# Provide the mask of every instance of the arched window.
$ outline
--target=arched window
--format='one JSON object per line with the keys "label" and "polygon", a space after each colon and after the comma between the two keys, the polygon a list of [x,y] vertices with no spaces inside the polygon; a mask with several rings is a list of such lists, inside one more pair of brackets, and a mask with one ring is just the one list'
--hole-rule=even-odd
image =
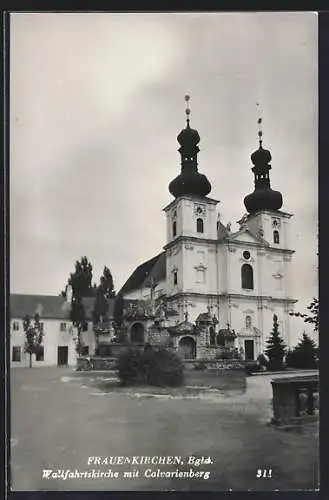
{"label": "arched window", "polygon": [[174,220],[172,224],[172,231],[173,237],[175,237],[177,233],[177,224],[175,220]]}
{"label": "arched window", "polygon": [[248,264],[243,264],[241,268],[241,275],[242,289],[252,289],[254,288],[253,275],[253,268]]}
{"label": "arched window", "polygon": [[274,230],[273,233],[273,238],[274,244],[278,244],[280,243],[280,239],[279,232],[276,230]]}
{"label": "arched window", "polygon": [[174,281],[174,285],[177,285],[178,281],[178,276],[177,271],[174,271],[173,276]]}
{"label": "arched window", "polygon": [[251,328],[252,322],[251,316],[249,315],[247,315],[245,319],[245,324],[246,328]]}
{"label": "arched window", "polygon": [[204,231],[204,224],[202,219],[200,218],[198,218],[196,222],[197,228],[197,232],[199,233],[203,233]]}

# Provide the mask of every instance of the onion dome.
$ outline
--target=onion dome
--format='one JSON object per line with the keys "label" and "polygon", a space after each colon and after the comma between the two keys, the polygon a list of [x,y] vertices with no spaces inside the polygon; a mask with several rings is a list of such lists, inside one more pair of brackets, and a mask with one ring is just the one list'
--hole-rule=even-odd
{"label": "onion dome", "polygon": [[[252,169],[255,178],[254,182],[255,186],[254,192],[248,195],[244,199],[244,203],[248,213],[252,214],[260,210],[278,210],[282,207],[283,201],[281,193],[278,191],[271,190],[269,172],[271,169],[270,163],[272,159],[270,151],[267,150],[262,147],[262,132],[260,129],[258,133],[259,139],[259,148],[251,156],[251,160],[254,165]],[[258,121],[259,126],[262,120],[261,117]]]}
{"label": "onion dome", "polygon": [[202,197],[206,196],[211,190],[211,185],[206,176],[198,172],[197,163],[197,155],[200,150],[198,144],[200,141],[200,137],[198,131],[191,128],[190,125],[190,111],[188,104],[190,97],[185,95],[185,100],[187,104],[186,115],[186,128],[181,131],[177,137],[177,139],[180,145],[179,152],[181,156],[181,172],[169,185],[169,191],[175,198],[184,195],[194,195]]}

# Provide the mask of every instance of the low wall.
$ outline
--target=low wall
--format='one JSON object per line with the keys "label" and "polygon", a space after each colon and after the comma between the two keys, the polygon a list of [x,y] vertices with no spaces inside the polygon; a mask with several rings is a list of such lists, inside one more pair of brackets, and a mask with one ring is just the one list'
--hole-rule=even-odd
{"label": "low wall", "polygon": [[77,360],[77,365],[76,367],[77,371],[96,371],[111,370],[115,370],[117,366],[117,358],[112,358],[114,357],[109,358],[93,357],[78,357]]}
{"label": "low wall", "polygon": [[211,369],[222,370],[233,370],[240,369],[245,370],[245,364],[243,361],[236,359],[195,359],[191,360],[184,360],[185,370],[207,370]]}

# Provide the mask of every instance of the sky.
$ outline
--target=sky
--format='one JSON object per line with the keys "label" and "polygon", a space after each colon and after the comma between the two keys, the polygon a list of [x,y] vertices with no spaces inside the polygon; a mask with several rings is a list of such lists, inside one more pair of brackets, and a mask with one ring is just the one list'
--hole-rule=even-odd
{"label": "sky", "polygon": [[112,269],[116,290],[120,288],[139,264],[161,252],[166,240],[166,221],[162,209],[173,199],[168,190],[168,184],[181,170],[176,136],[185,125],[185,94],[191,95],[191,126],[200,133],[199,171],[206,174],[212,185],[210,197],[220,200],[219,209],[224,223],[232,222],[232,231],[239,229],[236,223],[245,212],[243,197],[254,190],[250,155],[257,147],[257,118],[263,118],[263,145],[272,153],[271,186],[283,193],[283,210],[295,215],[291,220],[291,239],[294,250],[293,289],[300,310],[317,294],[317,212],[318,152],[317,15],[313,13],[143,13],[139,14],[87,13],[16,13],[11,15],[10,96],[10,211],[11,293],[58,294],[64,287],[77,259],[85,254],[93,264],[94,279],[97,283],[105,265]]}

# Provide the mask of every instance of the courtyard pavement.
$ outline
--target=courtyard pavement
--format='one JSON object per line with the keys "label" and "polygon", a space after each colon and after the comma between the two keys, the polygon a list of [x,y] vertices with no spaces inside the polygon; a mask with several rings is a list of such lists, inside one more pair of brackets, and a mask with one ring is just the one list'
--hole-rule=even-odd
{"label": "courtyard pavement", "polygon": [[[247,377],[247,389],[220,392],[212,390],[202,391],[189,389],[163,391],[143,389],[105,389],[97,378],[65,368],[23,368],[11,370],[11,462],[12,490],[57,490],[200,490],[289,490],[318,488],[318,427],[314,424],[304,428],[302,433],[281,431],[266,424],[272,417],[270,380],[285,375]],[[139,465],[139,478],[123,479],[123,471],[133,470],[131,466],[113,465],[87,465],[88,457],[127,456],[181,456],[184,463],[177,468],[187,472],[191,467],[187,462],[189,456],[210,457],[213,463],[192,468],[210,472],[209,479],[148,479],[143,476],[146,469],[167,471],[176,470],[177,466]],[[42,479],[42,469],[54,470],[89,471],[93,469],[119,471],[119,479]],[[271,478],[257,478],[258,469],[272,469]]]}

